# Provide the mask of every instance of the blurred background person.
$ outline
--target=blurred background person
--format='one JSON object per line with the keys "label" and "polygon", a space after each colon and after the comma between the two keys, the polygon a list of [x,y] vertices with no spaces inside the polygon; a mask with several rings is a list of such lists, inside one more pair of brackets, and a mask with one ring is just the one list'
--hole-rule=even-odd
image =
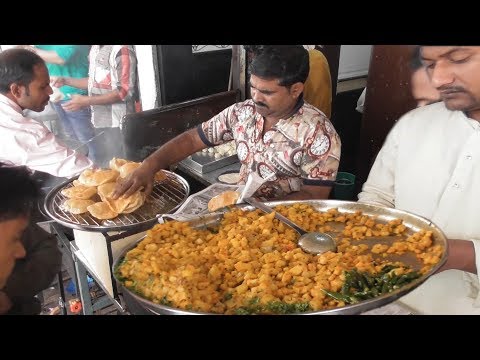
{"label": "blurred background person", "polygon": [[440,93],[433,85],[429,77],[425,67],[421,60],[420,47],[416,46],[414,51],[412,57],[410,65],[412,71],[411,80],[411,89],[412,95],[418,107],[427,105],[435,103],[441,101]]}
{"label": "blurred background person", "polygon": [[80,173],[93,165],[92,161],[77,151],[68,148],[56,138],[54,134],[43,124],[24,115],[26,109],[38,112],[43,111],[48,103],[52,90],[48,70],[43,59],[33,52],[23,49],[7,49],[0,54],[0,161],[17,166],[24,165],[33,170],[49,174],[58,177],[71,177]]}
{"label": "blurred background person", "polygon": [[31,215],[35,210],[35,205],[40,192],[27,167],[10,167],[0,163],[0,234],[0,314],[13,314],[32,315],[41,313],[41,301],[35,296],[50,286],[56,274],[61,270],[62,260],[62,254],[58,248],[55,236],[49,234],[37,225],[31,222]]}
{"label": "blurred background person", "polygon": [[116,157],[125,158],[125,152],[123,146],[123,136],[121,132],[121,120],[125,114],[135,113],[135,103],[138,99],[137,70],[137,60],[133,45],[92,45],[89,55],[89,77],[81,79],[69,77],[59,77],[54,80],[53,85],[58,87],[66,85],[83,89],[88,89],[88,95],[72,95],[71,100],[66,102],[62,107],[67,111],[76,111],[85,107],[90,107],[92,112],[92,122],[98,134],[103,133],[94,142],[103,145],[101,166],[107,167],[109,159]]}
{"label": "blurred background person", "polygon": [[[310,72],[305,83],[304,96],[305,101],[319,109],[330,119],[331,117],[332,93],[332,81],[328,61],[322,52],[317,49],[315,45],[303,45],[308,50],[309,56]],[[320,47],[322,46],[318,45],[316,46]]]}
{"label": "blurred background person", "polygon": [[[65,141],[68,144],[73,142],[73,145],[85,143],[88,149],[88,157],[94,162],[98,161],[97,147],[95,141],[87,142],[95,136],[94,128],[91,122],[91,112],[90,107],[84,107],[74,111],[67,111],[62,107],[74,94],[87,95],[87,90],[73,87],[66,85],[58,89],[54,87],[54,93],[50,98],[52,107],[55,111],[58,117]],[[64,77],[83,78],[88,77],[88,67],[89,69],[88,57],[90,45],[35,45],[23,47],[33,51],[41,57],[45,62],[51,77]]]}

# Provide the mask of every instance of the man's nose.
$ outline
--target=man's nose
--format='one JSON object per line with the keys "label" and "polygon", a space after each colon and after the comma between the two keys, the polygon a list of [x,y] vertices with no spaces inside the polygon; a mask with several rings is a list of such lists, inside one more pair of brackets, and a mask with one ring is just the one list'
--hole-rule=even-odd
{"label": "man's nose", "polygon": [[253,101],[256,102],[260,102],[260,101],[262,98],[261,93],[258,91],[254,89],[251,89],[251,96]]}
{"label": "man's nose", "polygon": [[434,87],[439,88],[444,85],[447,85],[453,83],[455,77],[448,63],[439,60],[435,66],[431,74],[431,82]]}

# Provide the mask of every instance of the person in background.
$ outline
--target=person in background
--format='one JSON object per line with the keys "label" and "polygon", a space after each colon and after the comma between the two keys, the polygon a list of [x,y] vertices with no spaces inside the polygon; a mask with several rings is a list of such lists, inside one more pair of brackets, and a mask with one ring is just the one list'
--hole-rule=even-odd
{"label": "person in background", "polygon": [[437,102],[441,101],[440,94],[439,92],[432,84],[425,68],[421,60],[420,55],[420,47],[415,47],[415,49],[411,60],[410,67],[412,71],[411,80],[411,89],[412,95],[418,107],[431,104]]}
{"label": "person in background", "polygon": [[89,57],[89,74],[88,78],[59,77],[54,79],[53,86],[69,86],[88,90],[88,95],[74,95],[71,100],[66,102],[62,107],[67,111],[77,111],[83,108],[90,107],[92,112],[92,122],[97,134],[104,133],[95,140],[103,145],[101,166],[107,167],[110,159],[114,157],[124,158],[123,137],[121,130],[121,120],[125,114],[135,113],[135,103],[138,98],[137,71],[137,61],[133,45],[93,45],[90,50]]}
{"label": "person in background", "polygon": [[[305,45],[304,47],[308,50],[310,70],[307,79],[304,84],[304,93],[303,97],[305,101],[320,110],[330,119],[331,115],[332,95],[332,84],[330,71],[327,59],[326,58],[321,51],[317,50],[314,45]],[[250,63],[256,55],[262,52],[267,45],[243,45],[247,55],[247,62]]]}
{"label": "person in background", "polygon": [[[88,157],[94,162],[98,162],[97,145],[96,141],[86,142],[94,137],[95,133],[91,120],[91,112],[89,107],[85,107],[74,111],[66,111],[63,107],[69,100],[77,95],[87,95],[87,90],[75,88],[66,85],[62,87],[55,93],[50,98],[52,106],[58,116],[63,132],[66,137],[65,141],[72,140],[77,143],[85,143],[88,148]],[[46,63],[47,68],[51,77],[66,76],[76,78],[83,78],[88,77],[88,54],[90,49],[90,45],[40,45],[28,46],[23,47],[34,52],[42,58]]]}
{"label": "person in background", "polygon": [[39,195],[39,190],[29,171],[26,167],[10,167],[0,162],[0,301],[0,314],[39,314],[41,310],[41,303],[35,296],[50,285],[56,274],[60,271],[62,254],[58,248],[55,237],[49,234],[35,224],[30,222],[30,216]]}
{"label": "person in background", "polygon": [[333,126],[325,115],[315,107],[303,101],[304,84],[309,72],[308,52],[300,45],[267,46],[260,54],[256,55],[250,65],[250,81],[251,99],[230,106],[209,120],[169,141],[144,160],[142,164],[123,184],[118,185],[114,196],[128,195],[145,185],[147,194],[151,191],[154,175],[159,170],[175,163],[200,150],[234,140],[241,165],[239,184],[245,184],[250,174],[254,173],[263,179],[269,179],[256,190],[255,196],[267,199],[324,199],[328,197],[336,175],[339,163],[341,146],[340,139]]}
{"label": "person in background", "polygon": [[[418,46],[414,49],[410,63],[411,75],[411,93],[416,103],[416,107],[427,105],[441,101],[440,95],[437,89],[432,84],[420,57],[420,49]],[[361,113],[363,112],[365,101],[366,87],[362,92],[357,102],[356,110]]]}
{"label": "person in background", "polygon": [[37,112],[43,111],[48,103],[50,95],[54,92],[50,86],[50,77],[45,63],[41,57],[29,50],[13,48],[0,52],[0,161],[18,166],[24,165],[33,170],[49,174],[58,177],[71,177],[92,166],[92,161],[82,154],[68,148],[57,140],[54,134],[42,124],[35,120],[24,116],[23,111],[27,109]]}
{"label": "person in background", "polygon": [[310,70],[309,75],[305,83],[304,96],[305,101],[319,109],[330,119],[331,117],[332,95],[332,83],[330,70],[328,61],[322,52],[313,46],[304,46],[308,47]]}
{"label": "person in background", "polygon": [[424,314],[480,314],[480,286],[477,274],[480,263],[480,223],[478,219],[478,200],[480,196],[480,144],[478,140],[480,132],[480,46],[420,46],[421,60],[432,85],[438,90],[442,101],[414,109],[401,117],[389,133],[378,155],[358,197],[360,202],[400,209],[428,218],[443,231],[448,239],[448,258],[438,273],[432,276],[415,290],[400,299],[401,302]]}

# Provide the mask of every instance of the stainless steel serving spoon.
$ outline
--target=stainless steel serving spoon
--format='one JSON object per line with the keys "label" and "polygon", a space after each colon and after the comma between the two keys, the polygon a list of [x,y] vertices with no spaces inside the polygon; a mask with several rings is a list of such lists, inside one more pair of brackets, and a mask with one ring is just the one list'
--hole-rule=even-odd
{"label": "stainless steel serving spoon", "polygon": [[[298,241],[298,244],[303,251],[312,254],[319,254],[330,251],[336,251],[336,244],[333,238],[329,235],[325,233],[313,232],[308,232],[301,228],[290,220],[277,212],[275,212],[275,217],[282,222],[291,227],[301,235]],[[242,199],[247,203],[267,213],[272,213],[274,210],[252,197]]]}

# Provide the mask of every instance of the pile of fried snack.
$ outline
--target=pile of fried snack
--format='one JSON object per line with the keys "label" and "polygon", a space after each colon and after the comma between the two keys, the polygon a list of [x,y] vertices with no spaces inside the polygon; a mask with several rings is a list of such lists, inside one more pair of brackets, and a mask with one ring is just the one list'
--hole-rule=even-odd
{"label": "pile of fried snack", "polygon": [[[88,213],[94,217],[101,220],[113,219],[120,214],[125,214],[132,213],[143,205],[146,197],[144,191],[139,190],[127,197],[123,196],[113,200],[112,195],[117,184],[128,176],[142,164],[123,159],[113,158],[109,163],[110,169],[87,169],[81,173],[78,179],[73,181],[73,186],[62,190],[60,193],[68,199],[62,205],[63,209],[73,214],[79,214]],[[166,179],[166,174],[160,171],[155,175],[155,180],[160,181]]]}
{"label": "pile of fried snack", "polygon": [[[327,231],[335,235],[338,248],[337,252],[327,252],[317,256],[303,252],[297,245],[298,235],[293,229],[275,219],[273,213],[266,215],[259,210],[247,211],[236,209],[225,213],[222,221],[217,227],[193,228],[186,222],[173,221],[157,225],[147,232],[147,236],[134,248],[128,252],[116,270],[116,276],[125,286],[141,296],[155,303],[192,311],[225,314],[270,313],[291,313],[322,310],[345,306],[346,302],[340,296],[345,287],[354,287],[346,283],[353,272],[369,281],[380,276],[386,280],[400,279],[405,282],[429,271],[439,262],[444,252],[443,246],[435,242],[432,231],[424,230],[413,232],[398,218],[384,223],[362,213],[341,213],[336,208],[324,212],[318,211],[308,204],[278,205],[274,209],[308,231]],[[397,259],[399,255],[416,258],[418,273]],[[399,281],[398,285],[385,289],[386,293],[402,286]],[[387,241],[380,241],[378,237],[387,237]],[[379,296],[383,292],[378,292],[371,297]]]}

